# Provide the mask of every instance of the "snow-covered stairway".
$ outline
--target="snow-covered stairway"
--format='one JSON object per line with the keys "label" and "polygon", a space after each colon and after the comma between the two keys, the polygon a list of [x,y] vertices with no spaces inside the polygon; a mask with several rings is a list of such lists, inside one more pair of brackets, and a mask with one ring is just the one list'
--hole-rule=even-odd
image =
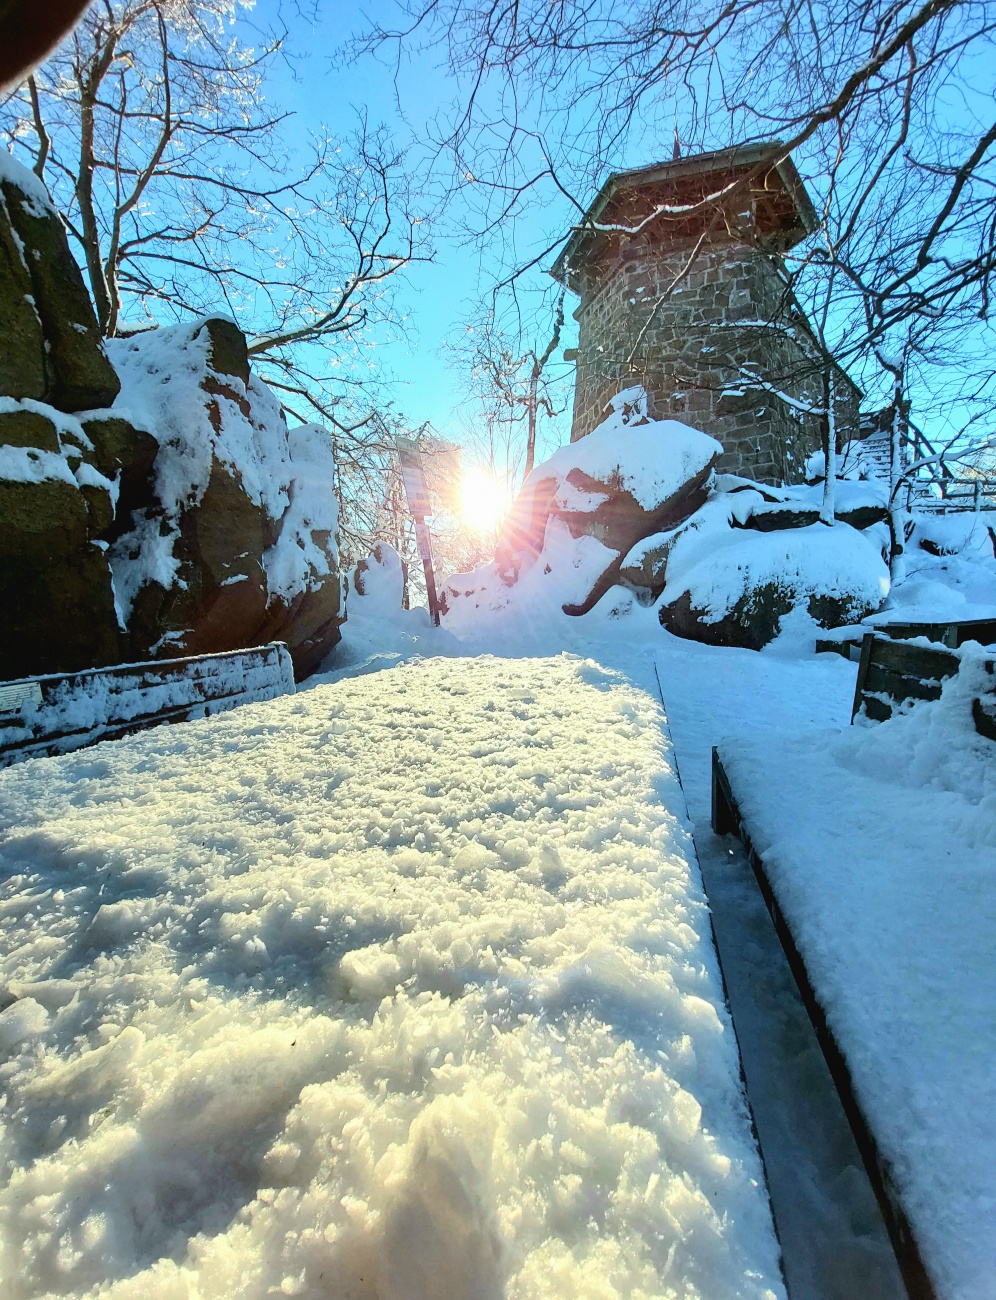
{"label": "snow-covered stairway", "polygon": [[597,1296],[782,1296],[778,1256],[679,782],[655,696],[592,661],[564,655],[551,659],[430,659],[56,759],[35,760],[0,774],[0,948],[4,1190],[0,1191],[0,1270],[7,1300],[51,1294],[132,1297],[305,1295],[417,1300]]}

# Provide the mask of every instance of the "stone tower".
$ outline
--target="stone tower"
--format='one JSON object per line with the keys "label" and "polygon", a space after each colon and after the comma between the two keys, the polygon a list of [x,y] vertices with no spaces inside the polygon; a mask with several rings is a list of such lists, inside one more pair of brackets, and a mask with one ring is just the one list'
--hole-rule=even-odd
{"label": "stone tower", "polygon": [[[821,420],[810,408],[822,407],[827,381],[809,326],[785,279],[781,256],[816,229],[817,217],[795,168],[774,142],[708,152],[610,176],[558,257],[551,274],[582,299],[575,313],[580,326],[572,441],[586,435],[602,420],[608,400],[623,388],[642,383],[650,396],[655,418],[678,418],[716,437],[726,448],[719,469],[770,482],[800,481],[807,455],[820,446]],[[839,442],[857,430],[858,391],[839,368],[833,367]]]}

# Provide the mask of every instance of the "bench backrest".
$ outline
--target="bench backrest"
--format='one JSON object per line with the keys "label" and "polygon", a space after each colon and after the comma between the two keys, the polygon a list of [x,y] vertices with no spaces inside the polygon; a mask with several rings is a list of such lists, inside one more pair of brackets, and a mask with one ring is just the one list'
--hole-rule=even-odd
{"label": "bench backrest", "polygon": [[108,667],[0,683],[0,768],[29,757],[63,753],[163,723],[183,721],[294,691],[293,667],[289,652],[281,642],[224,653]]}
{"label": "bench backrest", "polygon": [[895,639],[912,639],[923,637],[952,649],[958,648],[969,641],[977,641],[983,645],[996,644],[996,618],[943,622],[889,623],[878,629]]}
{"label": "bench backrest", "polygon": [[902,705],[912,700],[935,700],[940,697],[943,681],[957,673],[961,662],[959,656],[946,649],[919,646],[868,633],[863,639],[852,709],[852,721],[861,713],[875,721],[886,721]]}

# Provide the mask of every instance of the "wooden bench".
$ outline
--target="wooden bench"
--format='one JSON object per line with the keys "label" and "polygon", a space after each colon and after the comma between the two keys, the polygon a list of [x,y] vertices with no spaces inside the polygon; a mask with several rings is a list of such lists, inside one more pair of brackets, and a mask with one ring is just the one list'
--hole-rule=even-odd
{"label": "wooden bench", "polygon": [[291,654],[281,642],[225,653],[114,666],[0,683],[0,768],[31,757],[61,754],[164,723],[179,722],[202,717],[249,702],[271,699],[295,691]]}
{"label": "wooden bench", "polygon": [[923,637],[955,650],[969,641],[976,641],[984,645],[996,644],[996,618],[941,622],[887,623],[875,630],[886,634],[894,639],[907,640]]}
{"label": "wooden bench", "polygon": [[755,848],[716,747],[712,751],[712,791],[711,824],[716,835],[735,834],[741,841],[825,1059],[880,1208],[910,1300],[938,1300],[890,1170],[858,1101],[853,1080],[845,1057],[828,1022],[826,1013],[814,990],[805,962],[779,904],[762,859]]}
{"label": "wooden bench", "polygon": [[[891,623],[880,625],[874,629],[876,634],[898,640],[909,640],[922,637],[954,650],[970,641],[977,641],[984,645],[996,644],[996,618],[945,622]],[[841,638],[817,638],[816,643],[816,653],[837,653],[854,662],[859,662],[865,634],[858,633]]]}
{"label": "wooden bench", "polygon": [[[885,721],[912,701],[939,699],[944,681],[958,673],[962,658],[952,650],[911,644],[868,632],[863,640],[852,708],[852,723],[859,714],[875,721]],[[996,739],[996,699],[990,691],[973,703],[973,716],[977,731],[991,739]],[[987,661],[986,668],[991,675],[996,671],[996,661]]]}

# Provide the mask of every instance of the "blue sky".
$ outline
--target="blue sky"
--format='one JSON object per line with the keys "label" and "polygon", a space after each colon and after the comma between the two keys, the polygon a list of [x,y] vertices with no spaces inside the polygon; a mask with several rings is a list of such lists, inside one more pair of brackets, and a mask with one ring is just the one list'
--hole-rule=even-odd
{"label": "blue sky", "polygon": [[[458,100],[458,87],[442,61],[442,51],[407,56],[397,69],[389,60],[366,57],[353,65],[341,58],[346,41],[365,24],[363,14],[339,0],[257,0],[255,15],[265,25],[282,19],[289,28],[288,48],[294,59],[297,77],[285,70],[273,81],[273,100],[296,114],[289,130],[303,134],[324,127],[345,135],[355,127],[355,110],[366,109],[371,124],[385,123],[399,140],[425,140],[427,124]],[[500,254],[463,245],[452,232],[474,211],[473,181],[464,196],[458,192],[448,203],[446,225],[434,230],[435,262],[411,267],[397,303],[407,316],[404,336],[382,341],[368,355],[381,373],[394,376],[393,400],[414,427],[428,420],[446,437],[463,442],[473,418],[473,406],[466,401],[462,374],[447,355],[447,345],[460,340],[462,320],[483,296],[479,259],[484,256],[486,271],[495,265]],[[566,239],[573,213],[567,202],[539,211],[531,208],[513,218],[508,228],[519,248],[533,250],[561,232]],[[618,166],[636,166],[670,156],[671,140],[657,140],[657,127],[649,125],[637,132]],[[540,454],[566,440],[569,434],[569,411],[541,432]],[[389,27],[397,10],[392,0],[370,0],[365,12]],[[561,347],[574,346],[576,329],[569,313],[577,303],[569,297],[567,326]],[[560,361],[568,408],[574,368]],[[944,105],[957,118],[972,115],[967,104]],[[984,71],[980,78],[991,94],[991,73]],[[576,196],[586,203],[594,194],[594,180],[589,191]],[[954,410],[956,424],[962,413]]]}
{"label": "blue sky", "polygon": [[[352,30],[358,30],[363,18],[348,5],[322,0],[315,23],[299,13],[291,0],[257,0],[253,18],[264,25],[282,19],[289,29],[288,44],[296,75],[285,69],[270,80],[273,103],[292,111],[291,136],[327,128],[344,135],[356,129],[356,109],[366,109],[371,125],[386,124],[400,141],[422,137],[426,122],[453,102],[457,90],[446,69],[435,65],[431,56],[405,61],[395,85],[395,68],[369,56],[351,65],[338,57]],[[435,261],[410,266],[397,300],[406,317],[404,335],[379,343],[369,355],[381,372],[394,375],[393,397],[413,427],[429,420],[444,437],[464,442],[474,409],[464,395],[461,372],[446,352],[463,331],[461,322],[481,299],[480,252],[460,240],[454,232],[466,212],[458,196],[450,203],[445,224],[434,228]],[[554,422],[541,421],[541,443],[551,449],[569,437],[570,411]],[[517,235],[527,241],[540,234],[537,217],[527,214],[517,220]],[[574,345],[577,328],[569,314],[577,302],[570,300],[562,348]],[[573,385],[573,367],[558,361],[568,399]],[[394,6],[379,0],[372,8],[386,22]],[[565,210],[564,239],[569,218]]]}

